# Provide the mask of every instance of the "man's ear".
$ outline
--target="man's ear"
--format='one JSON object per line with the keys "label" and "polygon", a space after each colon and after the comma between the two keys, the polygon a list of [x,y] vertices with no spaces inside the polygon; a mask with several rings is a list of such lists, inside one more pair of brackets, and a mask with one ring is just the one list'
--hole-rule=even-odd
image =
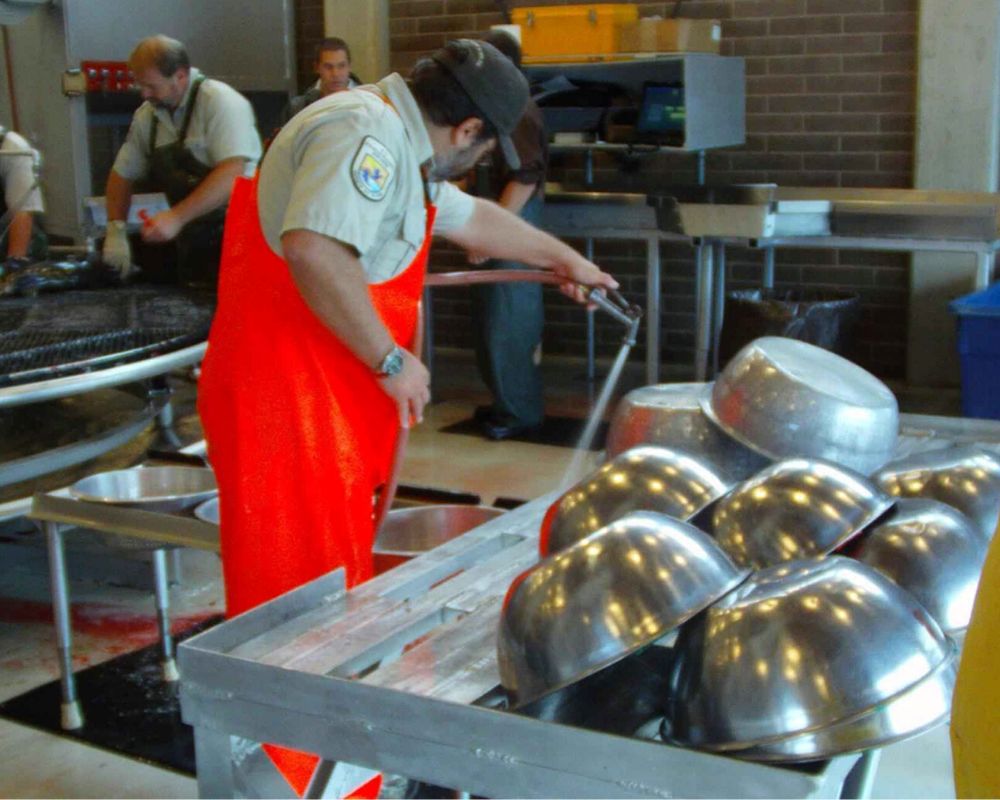
{"label": "man's ear", "polygon": [[483,120],[477,117],[468,117],[460,123],[452,128],[451,143],[456,146],[461,147],[467,147],[473,144],[477,139],[483,127]]}

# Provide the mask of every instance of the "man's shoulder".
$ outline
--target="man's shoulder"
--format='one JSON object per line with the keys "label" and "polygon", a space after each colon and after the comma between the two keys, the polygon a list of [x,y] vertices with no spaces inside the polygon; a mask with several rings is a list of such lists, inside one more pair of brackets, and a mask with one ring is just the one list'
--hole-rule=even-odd
{"label": "man's shoulder", "polygon": [[199,97],[204,96],[211,101],[223,102],[229,104],[233,103],[250,106],[249,100],[240,92],[228,84],[220,80],[211,78],[206,78],[202,81],[199,91]]}
{"label": "man's shoulder", "polygon": [[367,90],[353,90],[331,94],[308,105],[297,119],[300,130],[332,129],[340,127],[352,129],[361,134],[370,134],[384,140],[386,145],[405,139],[405,129],[398,117],[379,95]]}

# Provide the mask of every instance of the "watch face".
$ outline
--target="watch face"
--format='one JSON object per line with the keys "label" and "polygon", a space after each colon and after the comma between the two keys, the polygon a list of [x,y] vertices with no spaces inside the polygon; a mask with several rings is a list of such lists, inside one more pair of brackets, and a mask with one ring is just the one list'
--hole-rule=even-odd
{"label": "watch face", "polygon": [[402,370],[403,364],[403,355],[399,347],[394,347],[386,356],[380,366],[379,374],[383,376],[390,376],[398,374]]}

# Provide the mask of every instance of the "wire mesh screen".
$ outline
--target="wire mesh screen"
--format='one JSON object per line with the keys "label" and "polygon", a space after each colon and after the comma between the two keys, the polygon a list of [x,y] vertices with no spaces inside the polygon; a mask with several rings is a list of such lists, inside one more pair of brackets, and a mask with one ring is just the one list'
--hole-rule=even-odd
{"label": "wire mesh screen", "polygon": [[157,286],[73,291],[30,298],[0,300],[0,386],[16,385],[114,366],[162,354],[203,340],[207,337],[215,301],[212,293],[174,287]]}

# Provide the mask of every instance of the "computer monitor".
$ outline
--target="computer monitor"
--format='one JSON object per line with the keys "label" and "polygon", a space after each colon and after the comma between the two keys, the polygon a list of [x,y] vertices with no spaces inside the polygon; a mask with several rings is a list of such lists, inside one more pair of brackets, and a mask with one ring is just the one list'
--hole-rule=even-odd
{"label": "computer monitor", "polygon": [[640,140],[655,142],[659,144],[682,144],[685,124],[684,87],[674,84],[646,83],[643,88],[643,95],[636,127],[636,134]]}

